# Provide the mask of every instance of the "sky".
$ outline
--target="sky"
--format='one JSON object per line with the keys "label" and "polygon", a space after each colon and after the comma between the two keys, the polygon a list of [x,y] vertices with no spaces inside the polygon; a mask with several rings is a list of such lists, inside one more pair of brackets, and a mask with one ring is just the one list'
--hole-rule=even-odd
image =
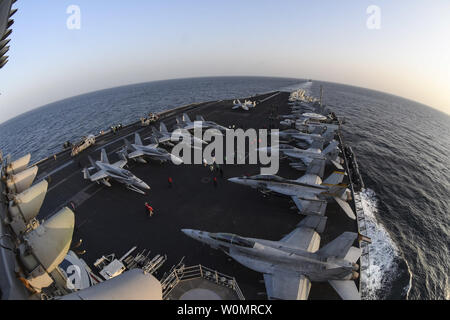
{"label": "sky", "polygon": [[[348,84],[382,91],[417,101],[450,114],[450,0],[377,1],[353,0],[292,1],[242,0],[212,1],[148,0],[109,1],[101,0],[46,0],[32,1],[18,0],[14,6],[20,10],[15,14],[9,52],[10,61],[0,72],[0,123],[17,115],[48,103],[92,91],[140,82],[188,77],[242,75],[304,78]],[[80,9],[80,29],[69,29],[67,7],[77,5]],[[379,8],[379,15],[366,11],[373,4]],[[367,28],[368,21],[374,24],[380,28]]]}

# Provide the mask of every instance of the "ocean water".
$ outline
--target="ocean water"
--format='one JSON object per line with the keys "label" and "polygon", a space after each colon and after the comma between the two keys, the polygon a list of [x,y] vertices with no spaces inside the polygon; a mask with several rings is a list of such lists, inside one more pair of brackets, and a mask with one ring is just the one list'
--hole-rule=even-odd
{"label": "ocean water", "polygon": [[0,125],[0,146],[4,154],[11,153],[15,158],[31,152],[33,162],[60,151],[63,143],[68,140],[74,141],[89,133],[96,133],[118,123],[127,124],[150,112],[156,112],[195,102],[242,97],[277,90],[291,90],[303,88],[313,95],[318,96],[320,84],[324,85],[324,100],[338,115],[347,118],[343,131],[346,141],[355,151],[366,187],[362,198],[369,225],[369,234],[373,242],[370,253],[371,266],[368,272],[368,299],[449,299],[450,291],[448,284],[449,269],[450,153],[450,116],[415,102],[380,92],[333,83],[309,82],[299,79],[256,77],[221,77],[172,80],[154,82],[127,86],[99,91],[53,103],[19,116]]}

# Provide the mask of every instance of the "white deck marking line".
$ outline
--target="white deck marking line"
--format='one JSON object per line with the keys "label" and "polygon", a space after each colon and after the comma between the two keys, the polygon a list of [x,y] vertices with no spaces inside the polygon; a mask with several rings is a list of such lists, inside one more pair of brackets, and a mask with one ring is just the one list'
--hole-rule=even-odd
{"label": "white deck marking line", "polygon": [[124,139],[134,134],[134,133],[143,131],[145,128],[146,127],[142,128],[141,128],[127,135],[123,136],[117,138],[112,141],[111,141],[106,144],[100,146],[95,149],[94,151],[97,151],[110,145],[122,139]]}
{"label": "white deck marking line", "polygon": [[51,175],[57,172],[74,163],[74,162],[75,161],[71,160],[66,163],[53,170],[49,173],[42,177],[42,174],[44,174],[47,172],[44,172],[40,175],[36,181],[36,183],[41,181]]}

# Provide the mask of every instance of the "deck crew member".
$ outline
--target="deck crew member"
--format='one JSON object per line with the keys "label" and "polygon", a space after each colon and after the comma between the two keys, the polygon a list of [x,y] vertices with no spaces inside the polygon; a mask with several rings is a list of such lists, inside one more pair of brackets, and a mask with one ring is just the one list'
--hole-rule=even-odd
{"label": "deck crew member", "polygon": [[146,211],[147,209],[149,213],[149,217],[152,217],[154,213],[154,211],[152,207],[146,202],[145,203]]}

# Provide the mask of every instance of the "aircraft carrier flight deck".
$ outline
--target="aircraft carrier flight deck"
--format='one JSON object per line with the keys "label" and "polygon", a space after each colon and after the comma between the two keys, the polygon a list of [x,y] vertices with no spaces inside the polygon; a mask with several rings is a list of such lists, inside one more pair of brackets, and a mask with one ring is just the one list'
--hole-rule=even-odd
{"label": "aircraft carrier flight deck", "polygon": [[[195,229],[216,232],[234,233],[242,236],[272,240],[278,240],[293,230],[304,217],[290,208],[294,205],[288,199],[274,196],[266,196],[256,190],[229,182],[226,178],[259,174],[260,165],[223,165],[223,176],[216,170],[211,170],[209,166],[165,163],[154,161],[144,164],[128,161],[129,170],[152,188],[143,195],[126,188],[113,180],[111,188],[83,179],[82,169],[90,166],[88,154],[95,160],[99,160],[101,148],[105,148],[111,163],[119,159],[117,152],[124,145],[123,138],[133,141],[135,131],[144,139],[152,134],[151,126],[143,126],[139,120],[116,131],[97,136],[95,144],[74,157],[70,156],[71,150],[67,149],[37,163],[39,169],[35,183],[46,179],[49,185],[38,219],[47,219],[66,205],[75,210],[75,229],[72,242],[83,240],[82,249],[87,250],[82,257],[90,266],[101,256],[114,252],[120,256],[134,246],[151,250],[152,255],[156,254],[167,255],[167,260],[155,276],[159,278],[183,258],[187,265],[203,265],[235,278],[246,299],[267,299],[263,276],[241,265],[221,252],[194,240],[182,233],[181,229]],[[279,120],[273,120],[274,115],[289,113],[288,92],[273,92],[248,98],[257,102],[257,107],[247,112],[232,109],[233,100],[198,103],[160,113],[158,122],[151,124],[159,128],[159,121],[164,122],[170,130],[175,123],[175,118],[185,112],[194,120],[198,114],[227,128],[280,128]],[[358,232],[357,222],[348,218],[336,203],[329,203],[326,212],[328,219],[325,230],[321,235],[321,247],[346,231]],[[341,299],[328,283],[313,282],[309,299]],[[295,180],[303,174],[289,166],[287,161],[282,159],[278,176]],[[154,215],[150,218],[144,206],[146,202],[154,208]],[[327,165],[326,176],[334,170]],[[171,188],[168,182],[169,176],[173,181]],[[347,176],[343,182],[351,183]],[[212,182],[217,178],[217,186]]]}

